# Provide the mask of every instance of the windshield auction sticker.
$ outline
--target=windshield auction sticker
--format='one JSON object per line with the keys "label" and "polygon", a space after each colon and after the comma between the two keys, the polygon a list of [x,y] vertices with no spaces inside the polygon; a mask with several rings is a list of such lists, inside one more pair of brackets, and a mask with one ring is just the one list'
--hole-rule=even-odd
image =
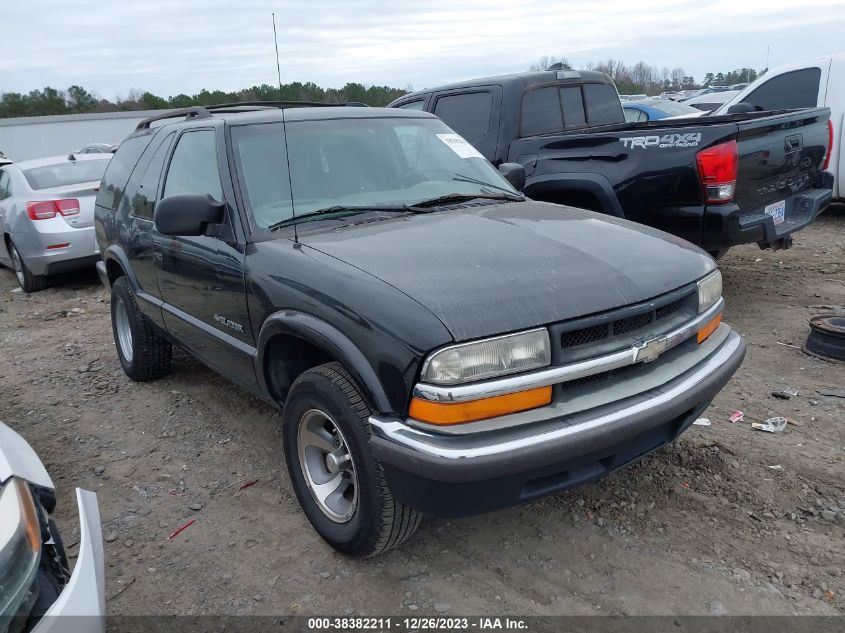
{"label": "windshield auction sticker", "polygon": [[456,154],[462,158],[483,158],[483,155],[461,136],[457,134],[437,134],[436,136],[445,144],[453,150]]}

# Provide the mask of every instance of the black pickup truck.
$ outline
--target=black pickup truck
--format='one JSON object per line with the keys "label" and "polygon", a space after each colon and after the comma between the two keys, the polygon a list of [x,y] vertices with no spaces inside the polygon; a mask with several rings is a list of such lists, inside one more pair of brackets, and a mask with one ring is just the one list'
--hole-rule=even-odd
{"label": "black pickup truck", "polygon": [[761,248],[787,248],[794,232],[811,223],[832,197],[832,177],[821,169],[829,147],[827,108],[626,123],[615,86],[607,74],[591,71],[552,70],[478,79],[409,94],[393,102],[390,107],[431,111],[459,133],[496,166],[504,162],[520,162],[527,171],[526,194],[533,199],[586,208],[649,225],[682,237],[717,256],[735,244],[757,242]]}
{"label": "black pickup truck", "polygon": [[[416,529],[420,514],[458,516],[496,509],[538,498],[602,476],[649,453],[685,431],[738,369],[746,344],[722,319],[721,277],[712,259],[696,247],[654,229],[597,213],[525,199],[479,152],[432,114],[394,109],[351,107],[272,108],[240,105],[191,109],[144,122],[120,145],[105,174],[96,199],[96,232],[103,259],[96,267],[112,298],[112,323],[117,353],[124,371],[134,380],[153,380],[170,371],[172,346],[177,344],[244,388],[282,409],[282,433],[291,483],[310,522],[331,545],[353,555],[373,555],[401,543]],[[499,167],[514,180],[525,179],[520,165]]]}

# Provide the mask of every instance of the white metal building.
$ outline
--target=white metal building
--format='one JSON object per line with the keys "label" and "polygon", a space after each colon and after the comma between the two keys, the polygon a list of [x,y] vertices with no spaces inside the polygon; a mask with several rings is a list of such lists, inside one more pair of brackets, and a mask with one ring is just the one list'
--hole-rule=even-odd
{"label": "white metal building", "polygon": [[67,154],[81,148],[90,143],[105,143],[117,145],[134,130],[140,120],[164,112],[164,110],[148,110],[146,111],[132,111],[10,118],[0,118],[0,150],[13,161],[21,161],[49,156]]}

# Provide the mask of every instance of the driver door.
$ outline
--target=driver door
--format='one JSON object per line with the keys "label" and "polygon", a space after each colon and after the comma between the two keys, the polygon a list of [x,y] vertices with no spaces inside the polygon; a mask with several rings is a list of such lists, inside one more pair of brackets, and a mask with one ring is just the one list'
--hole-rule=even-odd
{"label": "driver door", "polygon": [[[222,186],[228,179],[221,128],[191,128],[181,133],[171,154],[164,180],[162,199],[174,194],[207,193],[216,199],[227,203],[224,225],[217,233],[224,236],[165,236],[156,231],[154,236],[157,279],[163,302],[162,313],[167,330],[190,351],[231,379],[253,390],[257,386],[253,364],[255,342],[248,315],[244,277],[244,243],[234,237],[241,234],[233,204],[231,188]],[[221,179],[221,165],[225,175]]]}

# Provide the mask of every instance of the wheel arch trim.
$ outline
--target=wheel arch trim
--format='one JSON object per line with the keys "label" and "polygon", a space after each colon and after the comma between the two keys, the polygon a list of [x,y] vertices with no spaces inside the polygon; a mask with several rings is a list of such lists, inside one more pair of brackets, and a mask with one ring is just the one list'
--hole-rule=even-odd
{"label": "wheel arch trim", "polygon": [[338,329],[321,319],[309,314],[293,310],[282,310],[274,313],[265,319],[258,336],[255,369],[261,391],[269,395],[270,391],[265,374],[265,351],[272,338],[278,335],[294,336],[321,349],[338,361],[352,376],[372,405],[380,411],[391,411],[393,407],[374,369],[360,348]]}
{"label": "wheel arch trim", "polygon": [[601,174],[581,173],[558,173],[554,174],[546,174],[529,178],[525,188],[526,193],[530,197],[534,195],[556,192],[564,193],[569,192],[585,192],[595,196],[602,207],[602,212],[621,218],[625,218],[625,214],[609,180]]}

